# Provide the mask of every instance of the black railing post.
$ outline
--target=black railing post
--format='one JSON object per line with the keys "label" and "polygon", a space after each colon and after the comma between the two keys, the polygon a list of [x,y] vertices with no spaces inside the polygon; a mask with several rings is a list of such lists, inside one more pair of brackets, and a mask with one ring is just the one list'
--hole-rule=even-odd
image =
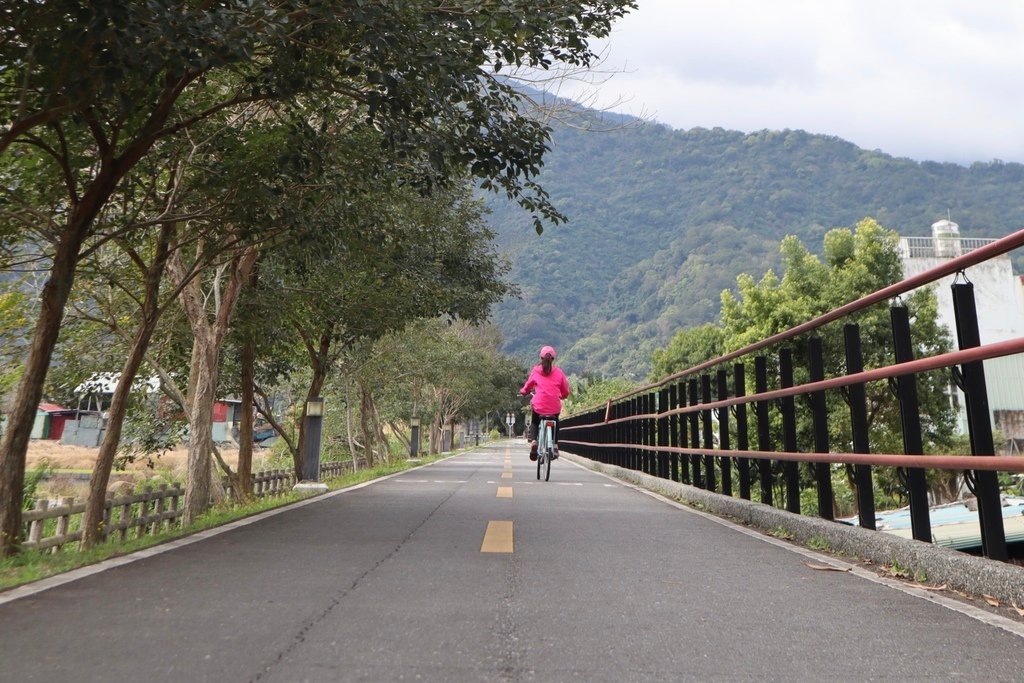
{"label": "black railing post", "polygon": [[[992,432],[984,366],[981,360],[960,365],[961,387],[964,393],[972,454],[981,457],[996,454]],[[995,471],[975,470],[973,474],[975,495],[977,499],[983,554],[990,559],[1004,561],[1008,558],[997,475]],[[972,283],[957,283],[952,285],[952,291],[958,343],[961,350],[977,347],[981,344]]]}
{"label": "black railing post", "polygon": [[[727,407],[717,409],[719,425],[719,450],[730,450],[729,417],[730,409]],[[725,456],[719,458],[721,470],[722,494],[728,496],[732,496],[732,458]],[[717,400],[722,401],[728,399],[727,370],[718,370],[717,375]]]}
{"label": "black railing post", "polygon": [[[814,450],[818,453],[828,453],[830,449],[828,426],[827,401],[824,391],[817,391],[810,394]],[[831,478],[831,467],[829,463],[815,463],[814,467],[817,486],[819,516],[828,520],[833,520],[833,490]],[[824,380],[824,371],[822,341],[819,337],[812,337],[808,342],[809,365],[809,382],[815,382]]]}
{"label": "black railing post", "polygon": [[[651,446],[657,446],[657,418],[647,418],[647,440],[646,445]],[[658,459],[657,454],[651,451],[647,451],[647,473],[655,476],[659,476],[657,472],[657,463]],[[651,391],[647,396],[647,414],[652,415],[657,412],[657,392]]]}
{"label": "black railing post", "polygon": [[[691,449],[696,449],[700,448],[699,428],[699,415],[697,411],[689,412],[690,444]],[[699,454],[691,454],[690,459],[692,471],[692,484],[697,487],[704,488],[703,478],[701,471],[701,460]],[[689,400],[689,405],[693,407],[697,406],[699,402],[698,393],[698,380],[696,378],[688,380]]]}
{"label": "black railing post", "polygon": [[[737,450],[744,451],[749,449],[749,443],[747,413],[747,406],[745,402],[736,405],[735,409],[737,437]],[[751,496],[750,487],[751,482],[750,475],[750,462],[748,458],[737,458],[740,483],[740,497],[749,501]],[[734,367],[734,392],[736,397],[744,397],[746,392],[745,379],[745,366],[741,363],[736,363]]]}
{"label": "black railing post", "polygon": [[[897,397],[900,405],[901,428],[905,454],[924,454],[923,448],[916,378],[914,374],[896,376],[895,381]],[[932,541],[926,477],[923,468],[908,468],[906,474],[913,539],[928,542]],[[904,306],[894,306],[889,309],[893,335],[895,360],[897,364],[914,360],[908,309]]]}
{"label": "black railing post", "polygon": [[[679,446],[679,416],[674,414],[668,418],[669,446],[674,448]],[[670,469],[669,478],[673,481],[680,482],[679,462],[679,458],[678,454],[673,452],[669,455]],[[673,410],[679,406],[678,393],[679,385],[673,382],[668,389],[668,409]]]}
{"label": "black railing post", "polygon": [[[795,406],[795,400],[791,395],[779,400],[782,417],[782,428],[783,450],[792,453],[798,451]],[[787,460],[784,464],[784,474],[786,486],[786,510],[799,515],[801,506],[800,501],[799,467],[797,461]],[[792,351],[788,347],[779,350],[780,388],[788,388],[794,386]]]}
{"label": "black railing post", "polygon": [[[703,431],[703,447],[705,451],[704,458],[705,490],[716,491],[716,476],[714,464],[714,450],[712,420],[712,410],[706,409],[701,411]],[[701,377],[701,401],[704,405],[711,403],[711,376],[704,373]]]}
{"label": "black railing post", "polygon": [[[618,431],[618,425],[609,423],[605,425],[606,439],[605,443],[610,444],[618,443],[617,433]],[[615,420],[617,416],[617,404],[610,401],[607,405],[605,414],[609,422]],[[617,449],[613,447],[608,447],[601,450],[607,452],[607,459],[604,461],[609,464],[617,464]]]}
{"label": "black railing post", "polygon": [[[617,440],[623,446],[619,449],[618,460],[618,465],[625,469],[629,469],[629,463],[630,453],[629,444],[631,425],[627,420],[626,422],[620,422],[618,426],[619,431]],[[619,403],[619,419],[628,419],[631,404],[629,398]]]}
{"label": "black railing post", "polygon": [[[659,392],[658,397],[658,412],[660,416],[658,420],[658,446],[665,449],[669,444],[669,418],[665,413],[667,412],[669,403],[669,391],[667,387],[662,387]],[[659,465],[658,476],[666,479],[670,478],[669,463],[668,453],[664,451],[659,451],[657,458]]]}
{"label": "black railing post", "polygon": [[623,416],[627,421],[622,424],[622,443],[626,445],[623,450],[622,459],[623,459],[622,466],[627,469],[631,469],[633,451],[632,447],[633,427],[633,423],[630,418],[632,414],[634,399],[628,398],[623,403]]}
{"label": "black railing post", "polygon": [[[767,400],[756,401],[755,410],[757,421],[758,443],[758,451],[767,452],[772,451],[769,418],[769,405]],[[760,457],[758,464],[761,494],[761,502],[769,506],[773,505],[772,461]],[[756,356],[754,360],[755,368],[755,393],[760,394],[768,392],[767,375],[767,358],[763,356]]]}
{"label": "black railing post", "polygon": [[[620,444],[615,450],[613,464],[619,467],[624,467],[625,461],[625,449],[621,444],[625,444],[625,428],[623,423],[619,422],[613,426],[613,438],[615,443]],[[625,403],[621,401],[613,404],[611,414],[614,419],[620,419],[625,416]]]}
{"label": "black railing post", "polygon": [[[647,426],[648,422],[646,418],[637,419],[638,437],[634,443],[638,446],[646,444],[647,440]],[[640,472],[647,472],[647,459],[648,453],[641,448],[637,448],[637,461],[635,469]],[[648,396],[646,394],[638,396],[637,415],[644,415],[647,411],[647,404]]]}
{"label": "black railing post", "polygon": [[633,396],[630,400],[630,445],[633,446],[630,450],[630,461],[629,468],[634,471],[639,469],[640,453],[636,446],[640,441],[640,422],[636,416],[640,414],[640,398]]}
{"label": "black railing post", "polygon": [[[681,482],[689,484],[692,482],[691,473],[690,457],[687,455],[680,455],[679,460]],[[689,420],[687,415],[680,415],[678,427],[679,437],[679,445],[683,447],[688,447],[689,442],[688,435],[688,426]],[[687,406],[687,381],[681,380],[678,385],[677,394],[679,407],[683,407]]]}
{"label": "black railing post", "polygon": [[[646,417],[638,420],[639,434],[638,445],[643,446],[648,445],[649,439],[649,421]],[[638,465],[637,470],[644,473],[649,473],[649,452],[642,448],[638,448]],[[646,415],[649,411],[649,406],[650,394],[643,394],[638,397],[639,402],[638,415]]]}
{"label": "black railing post", "polygon": [[[851,414],[852,444],[853,452],[866,454],[870,452],[865,388],[863,384],[854,384],[847,387],[847,400]],[[855,465],[855,481],[857,490],[858,512],[861,527],[876,530],[872,474],[870,465]],[[844,324],[844,334],[847,374],[855,374],[863,371],[863,364],[859,324]]]}

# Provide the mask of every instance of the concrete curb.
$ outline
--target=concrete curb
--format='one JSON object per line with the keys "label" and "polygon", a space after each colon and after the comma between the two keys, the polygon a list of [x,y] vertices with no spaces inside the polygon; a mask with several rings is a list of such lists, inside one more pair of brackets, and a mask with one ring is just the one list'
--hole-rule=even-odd
{"label": "concrete curb", "polygon": [[799,515],[758,503],[726,496],[639,472],[601,463],[563,452],[573,462],[716,515],[728,517],[765,532],[782,528],[799,544],[808,545],[811,540],[826,545],[833,552],[852,558],[865,559],[879,565],[897,565],[915,575],[924,575],[928,584],[945,585],[950,589],[973,595],[990,595],[1006,605],[1013,604],[1024,607],[1024,568],[889,534]]}

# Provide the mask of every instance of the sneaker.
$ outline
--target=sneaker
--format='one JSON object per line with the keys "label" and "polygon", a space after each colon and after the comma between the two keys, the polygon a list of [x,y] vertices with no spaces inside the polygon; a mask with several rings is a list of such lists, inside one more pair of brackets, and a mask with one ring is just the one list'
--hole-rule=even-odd
{"label": "sneaker", "polygon": [[536,461],[538,457],[537,448],[537,442],[531,442],[530,461]]}
{"label": "sneaker", "polygon": [[552,459],[558,459],[559,455],[559,451],[557,447],[558,446],[556,446],[552,448]]}

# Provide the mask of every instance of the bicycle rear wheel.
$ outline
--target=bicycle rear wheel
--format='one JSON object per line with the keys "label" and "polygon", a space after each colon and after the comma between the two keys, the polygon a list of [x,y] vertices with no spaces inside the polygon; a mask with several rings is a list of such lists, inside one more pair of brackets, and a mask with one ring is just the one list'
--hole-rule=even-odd
{"label": "bicycle rear wheel", "polygon": [[553,453],[554,444],[552,423],[547,422],[544,429],[545,439],[545,467],[544,480],[548,482],[550,475],[550,470]]}

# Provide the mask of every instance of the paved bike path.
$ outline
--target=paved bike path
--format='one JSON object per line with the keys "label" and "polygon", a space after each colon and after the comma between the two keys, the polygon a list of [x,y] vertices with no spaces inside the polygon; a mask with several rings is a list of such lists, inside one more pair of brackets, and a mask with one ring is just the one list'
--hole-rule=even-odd
{"label": "paved bike path", "polygon": [[[975,677],[1014,681],[1024,670],[1024,639],[925,601],[845,573],[810,570],[804,556],[687,511],[561,459],[552,466],[551,482],[538,482],[522,442],[501,442],[354,490],[347,491],[198,542],[0,605],[0,681],[328,681],[332,680],[521,681],[928,679]],[[490,522],[511,522],[511,549],[480,552]]]}

